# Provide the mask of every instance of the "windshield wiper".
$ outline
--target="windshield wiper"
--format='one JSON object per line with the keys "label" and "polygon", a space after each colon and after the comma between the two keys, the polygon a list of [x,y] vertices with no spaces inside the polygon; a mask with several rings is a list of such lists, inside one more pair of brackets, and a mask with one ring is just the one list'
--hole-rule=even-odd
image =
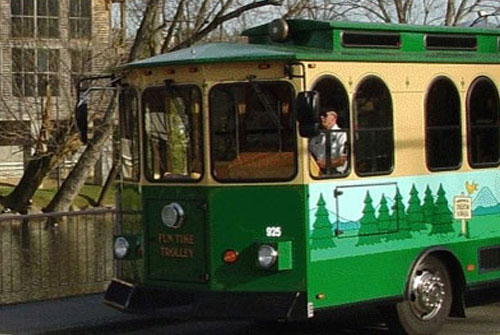
{"label": "windshield wiper", "polygon": [[253,89],[259,99],[265,110],[271,117],[280,131],[281,131],[282,128],[280,120],[278,116],[273,110],[273,108],[267,97],[260,87],[256,81],[255,82],[256,76],[254,75],[248,75],[247,79],[251,85],[252,89]]}

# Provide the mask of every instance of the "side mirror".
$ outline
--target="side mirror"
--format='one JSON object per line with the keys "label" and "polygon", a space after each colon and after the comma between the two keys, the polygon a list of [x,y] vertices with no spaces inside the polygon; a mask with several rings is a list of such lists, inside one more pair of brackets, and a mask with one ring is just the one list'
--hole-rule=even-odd
{"label": "side mirror", "polygon": [[319,100],[319,93],[316,91],[305,91],[303,92],[299,92],[297,98],[296,102],[297,110],[297,119],[299,123],[299,132],[300,136],[304,137],[309,138],[313,137],[319,134],[320,125],[319,118],[320,105]]}
{"label": "side mirror", "polygon": [[77,105],[75,109],[75,114],[76,124],[80,134],[81,141],[85,144],[87,143],[88,137],[88,107],[87,103],[83,97],[77,104]]}

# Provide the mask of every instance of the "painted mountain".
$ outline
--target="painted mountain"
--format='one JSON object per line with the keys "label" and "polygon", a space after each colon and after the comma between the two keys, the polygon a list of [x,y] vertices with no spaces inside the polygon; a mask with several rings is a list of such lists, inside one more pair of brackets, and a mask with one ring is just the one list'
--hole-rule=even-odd
{"label": "painted mountain", "polygon": [[500,213],[500,204],[491,190],[487,187],[483,187],[474,199],[473,202],[473,211],[474,215],[479,216],[484,215],[488,215]]}

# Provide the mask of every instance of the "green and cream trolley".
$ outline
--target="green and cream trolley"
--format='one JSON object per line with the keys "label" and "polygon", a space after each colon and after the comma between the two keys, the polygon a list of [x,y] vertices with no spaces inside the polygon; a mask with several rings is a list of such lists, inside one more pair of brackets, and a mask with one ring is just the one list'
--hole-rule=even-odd
{"label": "green and cream trolley", "polygon": [[[113,247],[123,275],[111,283],[104,299],[112,306],[131,311],[188,305],[195,316],[289,320],[311,319],[317,311],[373,303],[398,316],[399,324],[410,334],[434,334],[448,315],[464,316],[464,296],[500,284],[500,108],[499,102],[500,54],[500,30],[329,22],[276,20],[271,23],[245,31],[249,44],[220,43],[201,45],[130,63],[123,68],[120,95],[120,120],[122,144],[122,171],[117,200],[121,211],[140,211],[140,226],[127,222],[125,214]],[[347,169],[340,173],[328,163],[321,169],[308,151],[308,143],[315,136],[330,138],[340,132],[346,136]],[[330,109],[337,111],[340,130],[321,130],[318,113]]]}

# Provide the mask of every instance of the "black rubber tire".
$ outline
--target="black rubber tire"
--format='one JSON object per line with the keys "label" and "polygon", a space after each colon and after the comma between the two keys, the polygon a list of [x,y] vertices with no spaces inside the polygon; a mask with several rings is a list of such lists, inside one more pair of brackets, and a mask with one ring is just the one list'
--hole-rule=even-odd
{"label": "black rubber tire", "polygon": [[[392,334],[425,335],[429,335],[434,334],[440,330],[450,313],[453,296],[452,292],[453,288],[449,273],[444,263],[437,257],[431,255],[422,260],[416,267],[413,272],[409,282],[407,296],[406,300],[397,304],[394,310],[395,314],[388,323]],[[444,292],[441,307],[436,311],[425,316],[423,315],[419,316],[417,312],[418,308],[411,307],[416,305],[414,296],[412,296],[411,287],[413,281],[418,279],[417,277],[422,275],[422,273],[433,274],[439,277],[442,284],[442,292]]]}

